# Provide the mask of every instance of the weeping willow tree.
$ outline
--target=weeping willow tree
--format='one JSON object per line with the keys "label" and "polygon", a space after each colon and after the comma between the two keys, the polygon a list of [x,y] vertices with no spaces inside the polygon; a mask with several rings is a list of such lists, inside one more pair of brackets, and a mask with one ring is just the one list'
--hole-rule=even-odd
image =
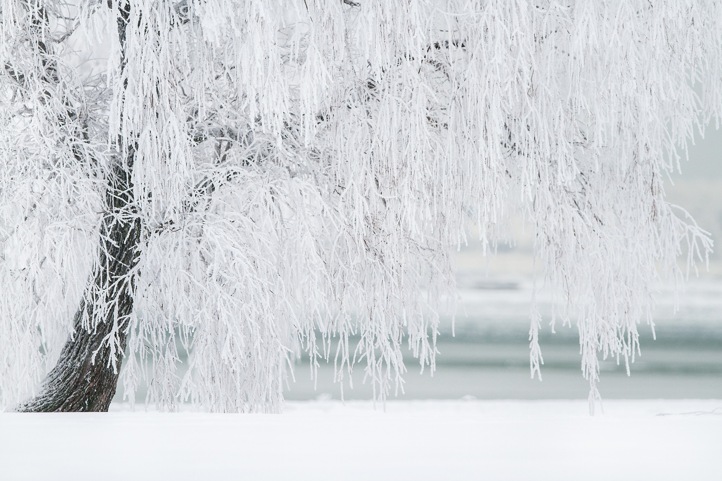
{"label": "weeping willow tree", "polygon": [[[402,346],[408,345],[422,366],[433,370],[439,311],[455,292],[449,253],[465,242],[470,220],[491,251],[511,208],[523,213],[532,229],[536,256],[556,294],[558,312],[579,325],[582,373],[590,384],[590,401],[598,398],[599,360],[611,355],[629,364],[638,350],[638,324],[651,322],[655,286],[661,279],[684,280],[678,257],[687,254],[689,265],[707,256],[712,242],[685,212],[665,201],[664,179],[679,166],[679,156],[695,133],[722,115],[722,3],[705,1],[585,0],[564,2],[507,0],[153,0],[63,1],[2,0],[0,17],[0,389],[2,405],[28,411],[107,411],[120,377],[129,396],[143,379],[150,385],[148,400],[168,409],[188,400],[219,411],[275,411],[282,405],[284,385],[299,354],[335,360],[338,382],[361,365],[380,399],[403,384]],[[539,373],[541,317],[532,303],[530,338],[532,376]],[[177,338],[190,354],[187,372],[180,378]]]}

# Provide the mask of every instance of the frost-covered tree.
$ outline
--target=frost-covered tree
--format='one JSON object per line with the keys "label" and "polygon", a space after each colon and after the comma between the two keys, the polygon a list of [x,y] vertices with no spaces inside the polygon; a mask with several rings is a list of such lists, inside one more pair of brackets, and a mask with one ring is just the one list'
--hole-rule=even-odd
{"label": "frost-covered tree", "polygon": [[[167,408],[188,399],[216,411],[278,410],[292,363],[305,349],[314,365],[321,357],[335,360],[339,382],[356,365],[363,365],[379,399],[403,384],[402,344],[407,343],[423,367],[433,369],[439,310],[454,295],[449,253],[465,241],[471,220],[485,246],[493,250],[510,208],[523,213],[534,234],[536,255],[555,291],[562,320],[575,319],[579,328],[583,372],[596,399],[600,357],[614,356],[629,364],[638,349],[637,325],[651,320],[654,287],[660,278],[684,279],[677,257],[704,258],[712,244],[685,212],[665,201],[664,182],[695,132],[722,115],[722,3],[699,0],[566,0],[180,0],[1,0],[0,21],[0,388],[3,405],[29,411],[107,410],[120,375],[129,396],[143,377],[149,382],[149,400]],[[532,376],[540,371],[539,312],[532,307],[530,338]],[[187,373],[178,377],[178,338],[190,355]],[[90,61],[101,51],[107,61]]]}

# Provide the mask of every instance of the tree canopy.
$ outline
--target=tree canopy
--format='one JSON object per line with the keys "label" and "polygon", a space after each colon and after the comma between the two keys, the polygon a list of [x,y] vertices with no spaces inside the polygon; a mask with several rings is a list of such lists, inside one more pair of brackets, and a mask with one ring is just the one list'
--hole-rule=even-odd
{"label": "tree canopy", "polygon": [[[123,362],[122,382],[130,395],[143,377],[149,382],[149,400],[167,408],[188,399],[217,411],[278,410],[292,363],[302,352],[336,361],[338,381],[360,364],[381,399],[402,385],[402,344],[407,343],[422,366],[433,369],[440,308],[454,310],[454,283],[449,254],[465,242],[469,226],[474,225],[485,248],[493,251],[510,211],[522,212],[532,231],[536,256],[546,282],[555,288],[559,319],[579,324],[582,370],[596,399],[600,356],[632,361],[638,349],[639,321],[651,323],[655,284],[661,279],[684,280],[677,260],[684,252],[691,267],[711,250],[711,241],[682,208],[667,203],[663,186],[695,133],[722,115],[722,3],[702,1],[583,0],[566,2],[513,0],[119,0],[99,1],[1,0],[0,23],[0,391],[5,407],[27,399],[81,331],[97,336],[91,355],[115,373]],[[530,337],[532,376],[540,373],[539,313],[532,302]],[[177,337],[190,353],[189,370],[179,379]]]}

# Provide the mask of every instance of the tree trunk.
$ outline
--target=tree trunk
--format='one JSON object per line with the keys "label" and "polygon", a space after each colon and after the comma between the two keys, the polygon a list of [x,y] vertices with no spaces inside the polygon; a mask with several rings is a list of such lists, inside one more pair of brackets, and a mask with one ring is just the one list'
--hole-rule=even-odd
{"label": "tree trunk", "polygon": [[[89,411],[107,411],[116,391],[119,371],[126,342],[129,317],[133,310],[133,271],[138,261],[141,226],[134,204],[132,177],[135,148],[119,137],[118,147],[127,146],[123,156],[118,157],[110,172],[105,198],[105,211],[100,232],[100,251],[99,262],[74,318],[73,332],[63,348],[56,366],[48,374],[38,395],[22,404],[16,410],[23,412]],[[121,52],[121,70],[125,68],[126,27],[130,18],[131,3],[127,1],[120,1],[117,23]],[[46,83],[57,84],[57,68],[44,42],[37,42],[36,48],[42,55]],[[43,7],[37,7],[33,13],[33,26],[37,28],[48,23],[48,17]]]}
{"label": "tree trunk", "polygon": [[18,407],[18,411],[31,412],[74,411],[107,411],[116,391],[119,370],[126,343],[128,319],[133,309],[133,293],[132,270],[137,264],[141,225],[134,209],[132,185],[131,181],[133,156],[131,151],[126,159],[125,164],[117,163],[111,176],[105,198],[106,211],[101,228],[100,261],[74,319],[74,332],[65,344],[57,364],[45,379],[40,394]]}

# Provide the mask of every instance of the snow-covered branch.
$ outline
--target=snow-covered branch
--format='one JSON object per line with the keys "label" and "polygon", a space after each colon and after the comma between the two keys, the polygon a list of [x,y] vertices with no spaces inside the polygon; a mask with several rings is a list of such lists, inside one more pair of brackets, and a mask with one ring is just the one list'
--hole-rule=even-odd
{"label": "snow-covered branch", "polygon": [[[422,366],[434,366],[439,311],[454,288],[448,252],[466,240],[468,221],[474,222],[486,249],[494,246],[509,209],[522,210],[534,231],[537,260],[562,301],[564,321],[577,318],[583,370],[595,399],[600,355],[634,359],[639,321],[651,322],[654,286],[665,273],[682,280],[677,263],[682,242],[692,264],[712,248],[706,233],[665,201],[663,179],[677,167],[678,152],[708,121],[722,117],[722,6],[716,2],[692,1],[500,2],[453,0],[392,1],[232,0],[82,1],[71,16],[56,1],[2,0],[0,54],[0,229],[3,253],[0,277],[9,294],[0,302],[0,352],[10,360],[0,366],[0,387],[5,405],[24,397],[57,357],[107,244],[113,175],[124,172],[123,207],[113,219],[140,225],[136,259],[120,277],[130,288],[134,310],[118,324],[128,335],[123,376],[129,393],[144,375],[151,385],[151,399],[171,408],[186,397],[216,410],[277,410],[292,362],[305,349],[313,360],[331,357],[330,341],[338,340],[338,378],[362,364],[380,399],[403,386],[402,344],[407,342]],[[90,78],[68,59],[94,42],[105,46],[106,67]],[[531,312],[531,372],[541,371],[540,316]],[[192,354],[185,378],[177,379],[177,335]],[[105,345],[122,348],[115,328]]]}

